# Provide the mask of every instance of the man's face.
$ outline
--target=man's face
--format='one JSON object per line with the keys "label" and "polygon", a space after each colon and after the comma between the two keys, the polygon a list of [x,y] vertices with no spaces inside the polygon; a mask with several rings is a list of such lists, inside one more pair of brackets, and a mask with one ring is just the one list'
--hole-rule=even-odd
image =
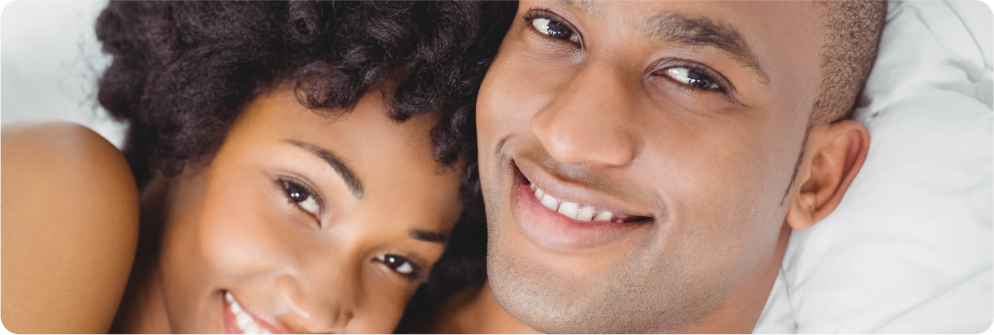
{"label": "man's face", "polygon": [[602,2],[524,1],[482,86],[477,106],[481,178],[489,221],[488,275],[496,298],[507,312],[531,327],[544,332],[623,332],[680,331],[717,317],[714,311],[736,309],[745,291],[769,290],[781,259],[776,250],[785,243],[784,219],[794,194],[785,194],[795,175],[818,85],[822,23],[813,2]]}

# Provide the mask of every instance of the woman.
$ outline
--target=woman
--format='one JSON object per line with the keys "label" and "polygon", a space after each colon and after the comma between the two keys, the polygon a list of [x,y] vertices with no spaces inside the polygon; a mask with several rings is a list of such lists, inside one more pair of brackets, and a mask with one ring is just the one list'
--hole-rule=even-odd
{"label": "woman", "polygon": [[98,101],[112,116],[130,126],[123,153],[86,128],[61,123],[3,128],[3,274],[3,324],[12,332],[227,332],[231,333],[328,332],[393,332],[406,304],[442,254],[446,241],[463,212],[477,210],[473,108],[476,89],[514,10],[514,4],[445,3],[311,2],[114,2],[101,13],[96,33],[113,62],[100,79]]}

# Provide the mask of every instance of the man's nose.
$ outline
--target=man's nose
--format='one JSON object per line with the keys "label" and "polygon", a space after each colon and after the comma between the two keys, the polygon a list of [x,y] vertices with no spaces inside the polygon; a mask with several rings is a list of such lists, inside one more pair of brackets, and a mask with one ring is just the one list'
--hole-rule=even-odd
{"label": "man's nose", "polygon": [[590,64],[586,66],[561,89],[545,107],[534,115],[530,123],[530,128],[553,158],[562,163],[589,163],[597,165],[620,166],[628,164],[636,156],[637,144],[628,128],[633,113],[632,109],[635,104],[632,94],[636,88],[627,83],[617,70],[606,64]]}
{"label": "man's nose", "polygon": [[275,289],[280,298],[286,303],[289,310],[288,317],[285,321],[290,332],[327,333],[336,333],[343,332],[353,316],[353,293],[360,288],[354,287],[355,281],[348,280],[348,276],[341,275],[333,276],[332,280],[314,280],[316,276],[312,276],[289,274],[283,274],[275,277]]}

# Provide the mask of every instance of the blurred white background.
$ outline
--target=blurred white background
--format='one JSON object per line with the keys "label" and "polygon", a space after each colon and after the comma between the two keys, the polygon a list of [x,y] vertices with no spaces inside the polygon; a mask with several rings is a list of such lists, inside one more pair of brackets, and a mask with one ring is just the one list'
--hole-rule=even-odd
{"label": "blurred white background", "polygon": [[102,54],[95,36],[94,25],[96,17],[106,5],[107,1],[4,1],[5,5],[0,13],[0,124],[32,120],[68,120],[90,127],[119,147],[123,142],[123,126],[110,119],[96,101],[96,81],[103,69],[109,65],[110,57]]}

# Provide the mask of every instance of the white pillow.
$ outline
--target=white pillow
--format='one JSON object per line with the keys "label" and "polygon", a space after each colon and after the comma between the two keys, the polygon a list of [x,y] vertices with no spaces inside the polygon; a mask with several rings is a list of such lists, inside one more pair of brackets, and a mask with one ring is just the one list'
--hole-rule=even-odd
{"label": "white pillow", "polygon": [[98,15],[107,5],[107,0],[43,1],[12,1],[0,0],[3,5],[0,15],[0,57],[2,64],[0,75],[0,85],[2,92],[0,103],[0,123],[4,124],[17,122],[63,120],[81,124],[97,132],[119,148],[124,143],[125,125],[112,120],[96,102],[97,78],[110,63],[112,57],[102,53],[95,31],[95,22]]}
{"label": "white pillow", "polygon": [[994,120],[992,116],[992,11],[981,2],[891,2],[877,60],[859,102],[855,118],[864,123],[872,136],[867,160],[838,207],[829,217],[808,230],[792,232],[779,278],[756,332],[845,333],[890,332],[937,333],[981,332],[988,329],[994,320],[994,243]]}

